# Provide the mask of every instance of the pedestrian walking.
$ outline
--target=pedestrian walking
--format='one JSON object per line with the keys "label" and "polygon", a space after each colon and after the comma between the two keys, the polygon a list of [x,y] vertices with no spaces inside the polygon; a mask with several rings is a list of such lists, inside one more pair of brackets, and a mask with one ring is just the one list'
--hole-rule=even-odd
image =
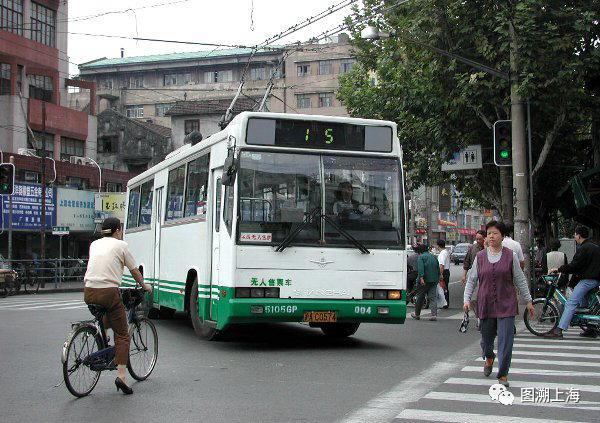
{"label": "pedestrian walking", "polygon": [[471,299],[475,286],[479,286],[477,300],[478,314],[481,320],[480,326],[482,339],[481,344],[484,360],[484,373],[486,377],[491,374],[495,358],[494,349],[495,338],[498,337],[498,383],[508,387],[508,375],[511,361],[514,338],[514,329],[515,317],[518,313],[516,286],[526,302],[529,313],[533,316],[534,309],[526,278],[521,268],[516,254],[511,249],[502,246],[502,241],[506,233],[506,228],[502,222],[490,221],[486,226],[488,246],[477,254],[468,276],[464,294],[464,303],[463,307],[466,313],[471,307]]}
{"label": "pedestrian walking", "polygon": [[[577,226],[575,230],[575,241],[579,246],[570,264],[564,264],[557,268],[550,268],[550,273],[559,272],[569,274],[574,273],[580,275],[581,278],[575,287],[572,294],[568,298],[558,326],[544,336],[549,338],[560,339],[564,338],[562,332],[568,329],[571,320],[578,306],[583,305],[589,291],[599,286],[600,268],[600,247],[589,240],[589,229],[584,226]],[[587,329],[579,334],[585,337],[595,337],[595,333]]]}
{"label": "pedestrian walking", "polygon": [[431,313],[430,321],[437,321],[437,287],[440,280],[440,269],[438,261],[434,255],[430,253],[427,245],[421,243],[415,251],[419,254],[417,265],[418,274],[417,278],[419,285],[417,293],[417,300],[415,306],[415,311],[410,315],[414,319],[419,320],[425,296],[426,294],[429,301]]}
{"label": "pedestrian walking", "polygon": [[[540,266],[541,266],[543,274],[548,274],[550,269],[557,269],[564,265],[568,264],[568,259],[565,253],[560,251],[559,250],[561,246],[561,242],[556,239],[550,240],[549,247],[550,251],[549,251],[542,257]],[[565,288],[568,284],[568,276],[566,273],[561,275],[559,282],[559,288]]]}
{"label": "pedestrian walking", "polygon": [[502,246],[510,249],[516,253],[521,269],[524,269],[525,262],[522,247],[519,242],[514,240],[512,237],[514,231],[514,227],[512,223],[508,222],[504,224],[506,230],[506,234],[502,242]]}
{"label": "pedestrian walking", "polygon": [[[465,257],[463,264],[463,275],[461,279],[461,284],[465,287],[468,273],[472,267],[474,261],[477,254],[480,251],[484,249],[487,234],[485,230],[480,230],[476,232],[475,243],[471,245]],[[472,295],[475,299],[471,301],[471,309],[474,313],[476,318],[476,328],[478,331],[480,327],[480,323],[479,316],[477,310],[477,295],[478,287],[476,287]]]}
{"label": "pedestrian walking", "polygon": [[439,265],[440,269],[440,284],[444,290],[444,294],[446,301],[446,305],[442,307],[446,310],[449,306],[449,296],[450,274],[450,252],[446,249],[446,245],[445,240],[439,239],[437,241],[437,245],[440,251],[438,258]]}

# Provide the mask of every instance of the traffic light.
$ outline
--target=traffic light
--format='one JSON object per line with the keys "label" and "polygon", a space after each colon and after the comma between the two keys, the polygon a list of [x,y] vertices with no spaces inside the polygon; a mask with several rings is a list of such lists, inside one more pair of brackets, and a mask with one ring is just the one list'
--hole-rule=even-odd
{"label": "traffic light", "polygon": [[15,166],[10,163],[0,163],[0,195],[12,195],[13,193],[15,173]]}
{"label": "traffic light", "polygon": [[512,147],[511,124],[511,120],[501,120],[495,122],[493,127],[494,135],[494,163],[498,166],[512,166]]}

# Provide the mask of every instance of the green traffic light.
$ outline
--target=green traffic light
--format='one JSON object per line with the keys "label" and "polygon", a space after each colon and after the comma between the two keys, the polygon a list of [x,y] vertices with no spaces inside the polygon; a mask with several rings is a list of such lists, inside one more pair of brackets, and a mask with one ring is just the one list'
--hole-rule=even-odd
{"label": "green traffic light", "polygon": [[500,151],[500,157],[504,159],[508,159],[510,155],[510,154],[507,150],[504,150]]}

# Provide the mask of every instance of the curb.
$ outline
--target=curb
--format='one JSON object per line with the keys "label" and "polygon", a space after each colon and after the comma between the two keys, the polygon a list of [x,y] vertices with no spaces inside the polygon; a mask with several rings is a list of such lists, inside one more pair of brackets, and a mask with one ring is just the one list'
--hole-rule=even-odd
{"label": "curb", "polygon": [[22,296],[37,295],[57,293],[64,293],[81,292],[85,291],[82,285],[82,287],[75,287],[51,289],[52,288],[41,289],[36,293],[34,289],[30,291],[26,292],[21,290],[13,296]]}

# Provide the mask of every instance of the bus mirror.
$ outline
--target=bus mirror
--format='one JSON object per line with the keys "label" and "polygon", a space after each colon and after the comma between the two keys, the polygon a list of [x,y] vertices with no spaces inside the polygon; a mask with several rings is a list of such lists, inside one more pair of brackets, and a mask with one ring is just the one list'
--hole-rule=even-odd
{"label": "bus mirror", "polygon": [[229,149],[227,157],[224,164],[224,168],[221,182],[225,186],[233,186],[235,182],[237,170],[237,162],[234,153],[234,149]]}

